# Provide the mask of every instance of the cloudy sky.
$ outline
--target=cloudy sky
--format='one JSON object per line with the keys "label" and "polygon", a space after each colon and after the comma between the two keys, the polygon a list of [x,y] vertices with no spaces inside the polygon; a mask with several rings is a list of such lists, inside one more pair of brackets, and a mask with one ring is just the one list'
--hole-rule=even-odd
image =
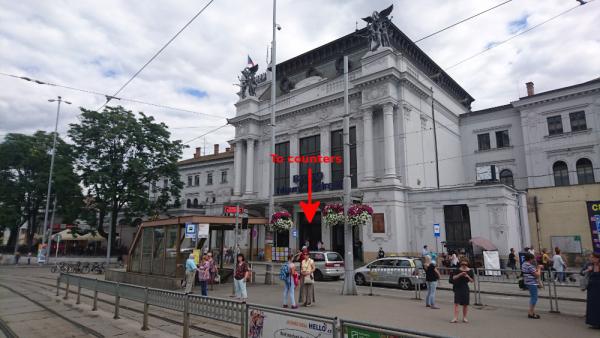
{"label": "cloudy sky", "polygon": [[[134,1],[112,0],[43,0],[0,0],[0,72],[102,93],[112,94],[122,85],[209,0]],[[271,39],[272,1],[216,0],[186,30],[118,96],[125,98],[184,109],[190,112],[164,108],[122,100],[120,104],[133,111],[143,111],[170,126],[173,138],[187,141],[225,123],[225,117],[233,117],[237,74],[245,66],[247,53],[264,69],[267,47]],[[586,81],[600,76],[600,1],[594,1],[447,71],[451,76],[476,99],[473,110],[507,103],[525,94],[524,82],[533,81],[538,92]],[[506,0],[384,0],[380,1],[304,0],[279,0],[278,5],[278,22],[283,28],[278,35],[278,60],[282,61],[352,32],[360,18],[394,3],[393,22],[414,40]],[[419,43],[420,47],[445,70],[464,59],[577,5],[576,0],[515,0],[494,10]],[[0,139],[9,132],[31,133],[37,130],[53,130],[56,106],[46,100],[60,95],[74,103],[62,110],[59,132],[64,135],[70,123],[77,121],[78,107],[98,109],[104,101],[103,96],[36,84],[0,75]],[[233,127],[227,127],[206,136],[206,143],[212,151],[212,143],[220,143],[222,150],[233,134]],[[190,157],[194,147],[204,145],[202,139],[191,143],[184,156]]]}

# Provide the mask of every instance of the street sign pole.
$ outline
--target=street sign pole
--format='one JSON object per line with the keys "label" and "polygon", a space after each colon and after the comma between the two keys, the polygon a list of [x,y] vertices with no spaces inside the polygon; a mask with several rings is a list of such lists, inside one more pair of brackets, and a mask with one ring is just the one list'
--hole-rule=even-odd
{"label": "street sign pole", "polygon": [[436,255],[439,254],[438,247],[438,243],[440,235],[440,224],[437,224],[437,223],[433,225],[433,229],[434,235],[436,242],[435,240],[436,246]]}

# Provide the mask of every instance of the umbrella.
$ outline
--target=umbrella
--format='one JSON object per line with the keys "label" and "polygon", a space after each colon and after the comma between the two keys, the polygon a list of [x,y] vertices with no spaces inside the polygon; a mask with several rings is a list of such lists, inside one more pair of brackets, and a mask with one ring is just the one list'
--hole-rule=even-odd
{"label": "umbrella", "polygon": [[479,237],[473,237],[470,241],[473,245],[478,246],[482,248],[487,251],[493,251],[498,250],[497,246],[495,245],[489,240],[485,238]]}
{"label": "umbrella", "polygon": [[80,240],[95,241],[103,241],[107,239],[103,237],[97,233],[94,235],[91,234],[93,233],[87,233],[87,234],[77,237],[82,239]]}

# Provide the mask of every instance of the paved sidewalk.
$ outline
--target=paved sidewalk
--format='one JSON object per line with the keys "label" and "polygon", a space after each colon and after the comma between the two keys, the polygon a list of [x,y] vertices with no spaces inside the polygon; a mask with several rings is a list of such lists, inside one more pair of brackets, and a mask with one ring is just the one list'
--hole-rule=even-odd
{"label": "paved sidewalk", "polygon": [[[469,323],[452,324],[448,322],[452,317],[452,293],[439,291],[437,299],[439,310],[432,310],[424,307],[424,300],[413,300],[414,292],[382,289],[377,290],[380,296],[363,295],[350,297],[340,295],[341,282],[317,282],[316,287],[317,304],[310,308],[301,308],[297,311],[326,315],[395,327],[459,337],[492,337],[505,338],[511,335],[525,336],[529,338],[540,337],[576,337],[580,338],[600,336],[600,331],[587,328],[582,317],[564,314],[551,314],[540,310],[541,320],[532,320],[527,318],[527,298],[511,298],[512,308],[488,306],[480,307],[470,306]],[[248,286],[249,302],[280,307],[283,289],[278,285],[253,284]],[[231,296],[231,286],[221,287],[208,295],[225,298]],[[368,292],[367,288],[360,288],[362,294]]]}

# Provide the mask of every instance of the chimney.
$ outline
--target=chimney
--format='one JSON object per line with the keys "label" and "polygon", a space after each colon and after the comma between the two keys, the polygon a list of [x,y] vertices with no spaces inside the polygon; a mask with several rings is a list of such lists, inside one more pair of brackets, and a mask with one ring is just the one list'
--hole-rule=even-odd
{"label": "chimney", "polygon": [[201,157],[201,147],[196,147],[196,151],[194,155],[194,158],[198,158]]}
{"label": "chimney", "polygon": [[218,154],[219,152],[219,144],[214,144],[214,154]]}
{"label": "chimney", "polygon": [[530,81],[526,83],[527,92],[527,96],[533,96],[535,94],[534,89],[534,83]]}
{"label": "chimney", "polygon": [[230,152],[231,150],[231,148],[230,147],[226,147],[225,150],[225,152]]}

